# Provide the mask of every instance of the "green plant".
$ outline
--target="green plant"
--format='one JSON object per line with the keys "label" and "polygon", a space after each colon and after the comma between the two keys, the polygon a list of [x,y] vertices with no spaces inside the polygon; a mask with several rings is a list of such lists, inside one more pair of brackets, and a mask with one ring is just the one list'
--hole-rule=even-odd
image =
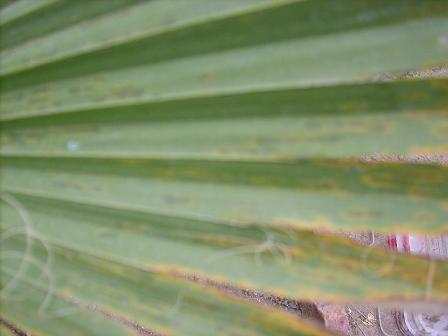
{"label": "green plant", "polygon": [[[215,281],[305,300],[392,302],[399,306],[438,310],[446,308],[448,297],[448,263],[358,246],[342,238],[325,233],[329,230],[440,233],[447,229],[448,174],[445,166],[400,162],[362,163],[358,156],[374,153],[408,154],[448,152],[448,80],[442,79],[375,81],[377,75],[444,64],[448,54],[448,6],[445,1],[428,0],[322,1],[263,0],[79,1],[2,1],[0,66],[1,82],[1,160],[2,304],[0,316],[35,335],[121,335],[139,329],[131,321],[164,335],[286,335],[327,333],[285,314],[233,296],[212,285]],[[187,274],[210,280],[192,281]]]}

